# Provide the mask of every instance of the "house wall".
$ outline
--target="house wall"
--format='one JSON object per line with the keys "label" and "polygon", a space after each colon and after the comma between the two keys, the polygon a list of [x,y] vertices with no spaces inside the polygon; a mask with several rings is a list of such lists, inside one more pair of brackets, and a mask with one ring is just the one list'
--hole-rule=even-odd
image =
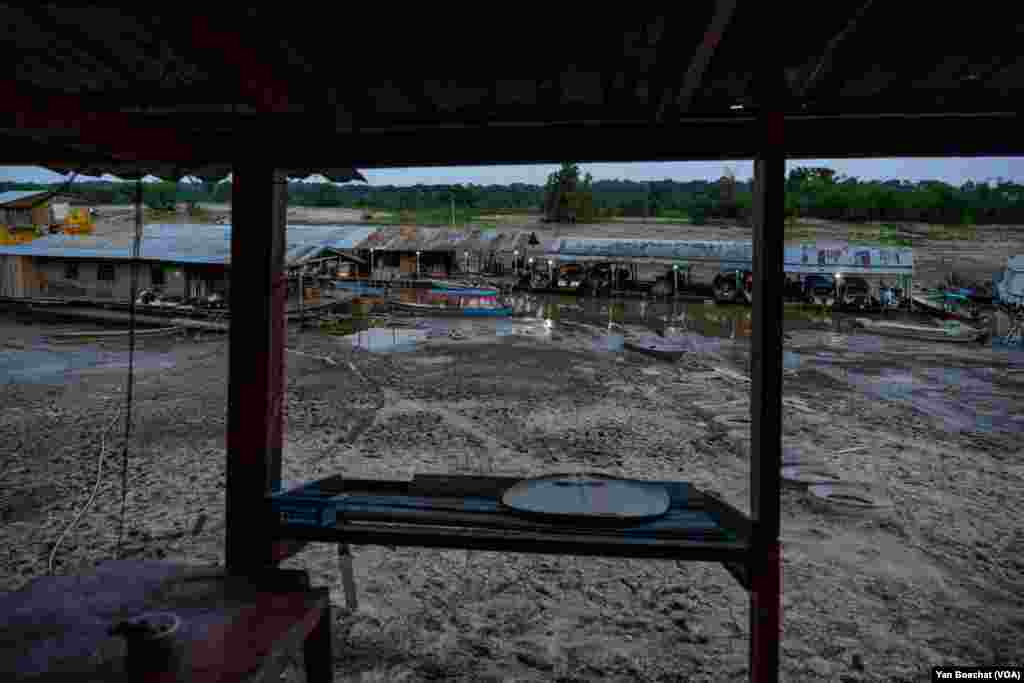
{"label": "house wall", "polygon": [[36,296],[40,285],[40,274],[35,266],[34,261],[31,257],[6,255],[0,257],[0,296],[9,297],[17,297]]}
{"label": "house wall", "polygon": [[31,208],[31,218],[33,226],[48,226],[51,222],[51,208],[49,202],[42,205]]}
{"label": "house wall", "polygon": [[[98,271],[102,261],[78,260],[78,276],[75,280],[66,278],[66,260],[55,259],[37,260],[36,269],[40,273],[39,286],[33,291],[24,293],[18,296],[74,297],[119,300],[128,301],[131,297],[131,265],[126,263],[113,262],[115,278],[113,282],[98,281]],[[139,265],[138,276],[138,290],[154,288],[152,274],[152,266],[159,266],[164,269],[166,285],[157,288],[169,295],[185,295],[185,279],[183,269],[167,264],[155,264],[145,263]],[[174,273],[182,273],[177,278]]]}

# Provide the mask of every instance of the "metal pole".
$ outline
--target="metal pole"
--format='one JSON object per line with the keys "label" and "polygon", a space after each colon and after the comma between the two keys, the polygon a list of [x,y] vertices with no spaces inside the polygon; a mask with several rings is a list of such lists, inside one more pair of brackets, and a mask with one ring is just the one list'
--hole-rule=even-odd
{"label": "metal pole", "polygon": [[300,265],[298,273],[299,302],[300,320],[300,329],[304,329],[305,327],[304,285],[303,270]]}

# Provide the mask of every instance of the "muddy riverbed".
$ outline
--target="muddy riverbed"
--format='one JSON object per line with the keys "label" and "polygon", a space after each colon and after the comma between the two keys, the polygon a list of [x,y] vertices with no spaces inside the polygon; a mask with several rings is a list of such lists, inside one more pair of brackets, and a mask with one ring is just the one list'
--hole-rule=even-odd
{"label": "muddy riverbed", "polygon": [[[818,461],[844,479],[874,484],[892,500],[892,509],[875,514],[839,514],[790,487],[783,494],[784,627],[781,664],[785,681],[919,681],[938,663],[1018,663],[1024,659],[1024,464],[1024,353],[999,347],[916,342],[867,335],[844,324],[842,316],[794,312],[786,322],[784,445],[789,453]],[[637,478],[686,480],[748,512],[749,446],[744,415],[749,408],[749,308],[664,303],[660,305],[523,297],[514,302],[518,315],[510,320],[404,319],[402,336],[388,327],[347,337],[316,331],[289,331],[284,478],[295,483],[340,472],[354,477],[407,478],[414,473],[463,471],[526,475],[586,469]],[[332,586],[337,681],[718,681],[747,676],[747,595],[720,565],[361,546],[354,548],[360,609],[346,611],[335,548],[315,543],[284,566],[309,569],[314,583]],[[115,554],[121,496],[126,341],[114,339],[57,342],[46,336],[63,327],[20,323],[0,318],[0,380],[4,409],[0,424],[0,459],[5,485],[0,498],[0,590],[16,590],[47,571],[54,543],[93,491],[101,454],[100,488],[90,509],[53,555],[55,573],[82,571]],[[128,557],[223,563],[224,445],[227,356],[225,336],[139,338],[124,550]],[[666,363],[624,348],[622,338],[662,334],[688,346],[679,362]],[[303,680],[297,667],[285,678]]]}

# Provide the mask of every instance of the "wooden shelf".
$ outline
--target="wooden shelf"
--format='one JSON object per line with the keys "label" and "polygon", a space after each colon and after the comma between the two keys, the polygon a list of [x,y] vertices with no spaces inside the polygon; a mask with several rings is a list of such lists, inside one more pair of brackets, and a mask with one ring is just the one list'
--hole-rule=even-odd
{"label": "wooden shelf", "polygon": [[[668,514],[653,521],[634,523],[571,525],[545,522],[511,511],[500,504],[501,493],[521,478],[453,475],[418,475],[411,481],[347,480],[337,475],[270,496],[273,538],[339,543],[537,553],[721,562],[746,568],[750,545],[750,523],[743,514],[723,502],[705,495],[686,482],[648,482],[668,486],[673,501]],[[290,512],[282,522],[281,511]]]}

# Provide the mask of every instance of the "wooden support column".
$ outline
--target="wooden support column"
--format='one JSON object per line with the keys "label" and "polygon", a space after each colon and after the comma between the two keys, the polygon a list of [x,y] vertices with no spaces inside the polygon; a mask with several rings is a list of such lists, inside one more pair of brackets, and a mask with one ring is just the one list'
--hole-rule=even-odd
{"label": "wooden support column", "polygon": [[268,491],[280,489],[281,480],[283,374],[285,331],[285,292],[287,284],[284,265],[287,177],[270,166],[251,164],[233,168],[230,311],[226,513],[226,564],[229,572],[244,572],[278,562],[282,554],[266,536],[264,499]]}
{"label": "wooden support column", "polygon": [[[753,330],[751,349],[751,445],[750,488],[753,528],[750,564],[750,658],[751,680],[757,683],[773,683],[778,680],[781,621],[780,485],[782,417],[782,356],[785,158],[783,144],[783,116],[776,93],[767,88],[767,94],[757,123],[762,143],[754,165]],[[781,84],[781,69],[777,75]]]}

